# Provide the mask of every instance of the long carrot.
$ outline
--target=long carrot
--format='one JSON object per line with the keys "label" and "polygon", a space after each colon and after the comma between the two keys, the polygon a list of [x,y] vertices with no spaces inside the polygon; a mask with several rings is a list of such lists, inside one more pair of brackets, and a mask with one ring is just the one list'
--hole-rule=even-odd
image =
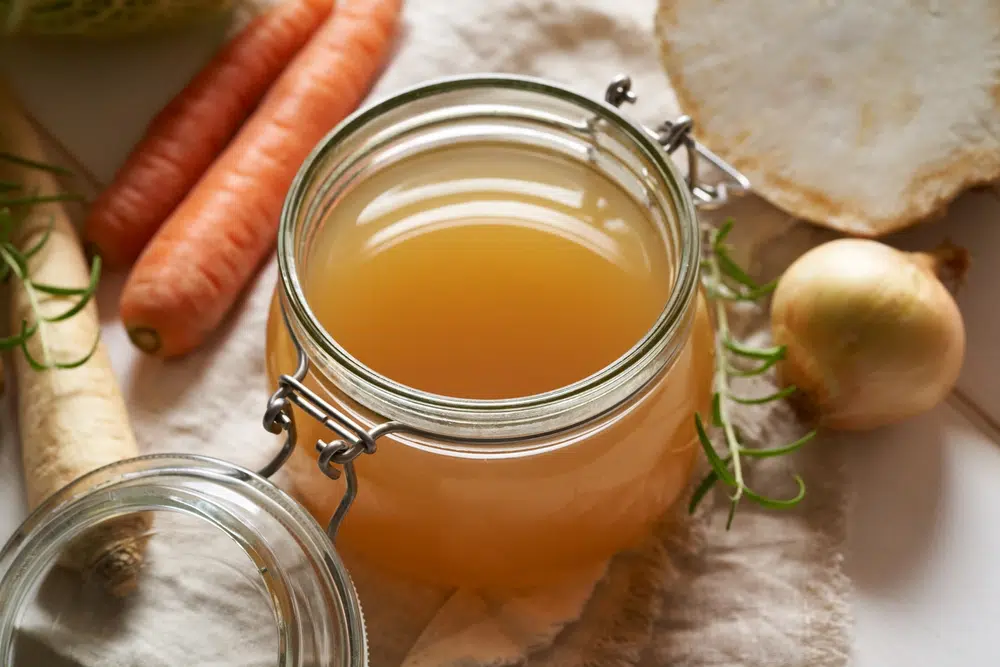
{"label": "long carrot", "polygon": [[284,72],[252,117],[145,249],[125,284],[120,305],[122,320],[133,343],[142,350],[168,357],[183,354],[197,347],[219,324],[273,245],[283,199],[299,167],[317,142],[334,126],[359,105],[390,52],[403,0],[346,0],[332,15]]}
{"label": "long carrot", "polygon": [[[13,351],[18,400],[18,415],[24,475],[29,507],[33,509],[76,478],[111,463],[140,455],[107,351],[99,341],[100,323],[93,301],[67,319],[57,317],[73,305],[73,300],[42,289],[45,284],[75,288],[87,285],[92,276],[82,246],[66,209],[56,201],[33,206],[11,236],[17,251],[25,251],[25,262],[17,262],[9,282],[11,328],[14,333],[26,324],[35,331],[28,344],[34,360],[49,364],[87,361],[73,368],[36,369],[25,352]],[[125,595],[135,587],[153,520],[149,513],[133,513],[103,522],[74,541],[63,555],[61,564],[97,581],[113,594]],[[41,139],[17,102],[0,86],[0,151],[38,162],[46,160]],[[22,191],[51,196],[60,190],[54,174],[19,164],[9,159],[0,159],[0,179],[20,183]],[[9,267],[13,251],[3,250]],[[32,255],[24,249],[38,248]]]}
{"label": "long carrot", "polygon": [[151,122],[144,135],[110,185],[94,203],[84,226],[84,237],[109,266],[118,267],[129,265],[137,258],[146,244],[228,143],[282,71],[330,13],[334,0],[285,0],[252,21],[217,54],[201,71]]}

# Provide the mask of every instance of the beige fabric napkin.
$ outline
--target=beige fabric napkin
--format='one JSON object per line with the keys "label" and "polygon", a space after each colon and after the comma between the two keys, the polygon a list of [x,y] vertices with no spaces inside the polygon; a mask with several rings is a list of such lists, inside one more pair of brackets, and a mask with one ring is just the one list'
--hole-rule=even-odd
{"label": "beige fabric napkin", "polygon": [[[744,504],[730,533],[723,530],[725,503],[711,497],[692,521],[680,511],[668,517],[639,550],[619,556],[588,580],[527,596],[501,599],[398,581],[349,561],[366,612],[373,667],[623,666],[630,665],[702,667],[831,667],[848,662],[850,616],[842,560],[846,487],[838,451],[817,440],[793,460],[766,460],[752,470],[752,484],[763,492],[787,492],[791,470],[801,472],[809,486],[807,501],[794,511],[778,512]],[[652,125],[679,112],[658,62],[652,32],[653,0],[511,0],[460,4],[450,0],[408,0],[405,33],[397,56],[373,95],[378,97],[432,77],[479,71],[519,72],[559,80],[596,97],[619,71],[632,75],[640,103],[626,112]],[[220,558],[219,567],[206,568],[187,557],[198,539],[181,534],[156,544],[136,608],[156,607],[155,623],[117,613],[118,632],[103,632],[105,613],[68,598],[73,585],[56,581],[46,586],[47,601],[26,621],[25,664],[72,665],[177,665],[183,661],[222,666],[273,664],[264,635],[248,643],[236,639],[249,628],[267,627],[267,615],[256,590]],[[266,310],[276,275],[272,264],[263,273],[224,332],[206,349],[182,361],[167,364],[134,355],[113,317],[105,327],[144,450],[198,452],[257,468],[269,458],[276,444],[258,425],[266,396],[263,365]],[[733,238],[747,265],[764,278],[773,277],[793,258],[823,237],[823,232],[796,223],[754,198],[723,211],[739,222]],[[774,405],[739,410],[740,427],[748,440],[771,445],[797,438],[803,430],[787,407]],[[766,316],[760,307],[748,307],[732,316],[738,334],[766,339]],[[98,302],[107,317],[115,312],[117,282],[109,278]],[[12,460],[7,418],[1,457]],[[17,471],[9,465],[0,470],[0,489]],[[749,386],[746,391],[767,392],[768,386]],[[73,613],[83,613],[86,621],[72,622]]]}

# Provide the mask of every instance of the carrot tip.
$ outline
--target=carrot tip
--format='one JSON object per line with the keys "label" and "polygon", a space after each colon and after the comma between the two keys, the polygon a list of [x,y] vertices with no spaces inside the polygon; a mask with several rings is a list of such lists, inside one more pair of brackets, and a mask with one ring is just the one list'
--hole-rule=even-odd
{"label": "carrot tip", "polygon": [[158,352],[161,347],[162,342],[160,336],[154,329],[146,327],[131,327],[127,329],[128,335],[133,344],[141,350],[147,353],[152,354]]}

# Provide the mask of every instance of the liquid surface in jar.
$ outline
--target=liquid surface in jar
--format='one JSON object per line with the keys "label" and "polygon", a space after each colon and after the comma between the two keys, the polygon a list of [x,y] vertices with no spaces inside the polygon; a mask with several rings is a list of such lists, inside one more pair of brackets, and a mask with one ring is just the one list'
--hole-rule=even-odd
{"label": "liquid surface in jar", "polygon": [[[321,323],[353,356],[387,377],[419,389],[455,397],[498,398],[529,395],[570,384],[600,370],[631,348],[653,326],[670,294],[674,266],[650,214],[598,168],[526,146],[477,143],[412,156],[361,181],[336,201],[301,267],[306,299]],[[534,438],[522,453],[494,458],[458,455],[398,433],[382,437],[375,454],[356,459],[359,491],[336,538],[338,550],[390,571],[440,584],[502,590],[541,584],[594,568],[621,549],[637,544],[664,512],[684,494],[698,449],[692,414],[710,409],[713,337],[707,311],[699,297],[672,363],[651,384],[610,413],[564,432]],[[292,492],[322,524],[328,521],[344,496],[344,478],[332,480],[319,470],[314,442],[332,438],[328,429],[295,407],[299,442],[286,465]],[[296,368],[296,356],[275,295],[268,327],[268,374],[273,389],[279,376]],[[353,402],[339,390],[310,376],[305,383],[368,428],[386,421]]]}
{"label": "liquid surface in jar", "polygon": [[480,143],[452,146],[415,156],[373,174],[341,200],[320,231],[307,265],[306,296],[320,323],[355,359],[392,380],[428,392],[460,398],[497,399],[531,395],[563,387],[598,372],[628,351],[654,324],[669,298],[673,273],[660,234],[638,203],[616,184],[586,164],[546,151]]}

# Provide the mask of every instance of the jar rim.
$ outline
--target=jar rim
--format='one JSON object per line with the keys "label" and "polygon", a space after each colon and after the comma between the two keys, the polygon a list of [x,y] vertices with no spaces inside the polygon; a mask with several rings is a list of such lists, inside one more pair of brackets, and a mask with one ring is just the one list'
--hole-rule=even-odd
{"label": "jar rim", "polygon": [[[281,212],[277,254],[285,323],[294,344],[302,346],[289,322],[290,316],[312,347],[347,373],[351,384],[391,395],[407,406],[406,415],[415,411],[448,412],[448,420],[477,422],[501,416],[536,414],[540,410],[555,410],[570,402],[585,400],[653,357],[687,324],[697,290],[701,245],[694,200],[683,176],[650,130],[623,115],[615,106],[544,79],[529,76],[487,73],[439,78],[405,89],[352,114],[323,138],[306,159],[294,179]],[[322,168],[325,158],[340,145],[383,114],[420,100],[450,93],[491,89],[540,94],[573,104],[583,111],[623,132],[655,170],[657,180],[665,185],[678,222],[680,235],[675,277],[669,298],[653,325],[629,350],[607,366],[576,382],[542,393],[503,399],[473,399],[440,395],[405,385],[378,373],[355,358],[328,333],[310,307],[299,274],[295,243],[300,222],[300,205],[316,171]],[[390,410],[377,410],[391,419],[400,418]],[[434,435],[450,436],[443,430]]]}
{"label": "jar rim", "polygon": [[[225,534],[240,530],[238,544],[245,549],[243,541],[257,529],[245,518],[229,522],[225,527],[217,522],[206,508],[209,498],[239,498],[280,521],[302,553],[308,553],[317,576],[309,581],[323,588],[323,597],[337,600],[340,606],[326,620],[339,626],[335,632],[346,643],[338,649],[345,667],[364,667],[368,660],[366,631],[360,603],[350,575],[325,532],[303,507],[268,480],[233,463],[210,457],[182,454],[152,454],[111,463],[78,478],[49,497],[30,514],[0,550],[0,595],[8,604],[0,605],[0,656],[5,657],[14,634],[17,610],[27,601],[25,596],[48,570],[48,554],[61,552],[80,526],[114,509],[128,513],[162,509],[176,511],[177,487],[164,480],[181,478],[198,485],[199,503],[183,502],[184,512],[203,520]],[[278,665],[292,667],[300,664],[298,640],[304,633],[296,624],[311,622],[287,613],[302,604],[284,598],[299,594],[295,588],[267,586],[274,614],[281,606],[287,609],[275,618],[281,649]],[[317,629],[326,637],[332,628],[323,627]],[[224,516],[232,512],[232,506],[218,511]]]}

